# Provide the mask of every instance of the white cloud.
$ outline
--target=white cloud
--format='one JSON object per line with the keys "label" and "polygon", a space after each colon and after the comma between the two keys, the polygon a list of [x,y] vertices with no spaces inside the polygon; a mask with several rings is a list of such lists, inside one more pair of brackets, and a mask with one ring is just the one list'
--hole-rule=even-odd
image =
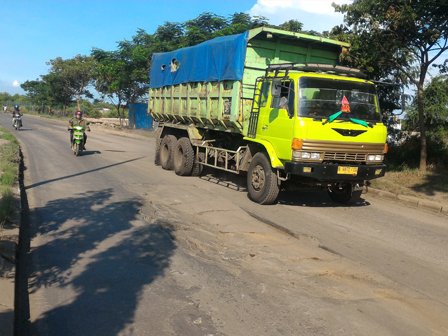
{"label": "white cloud", "polygon": [[352,0],[303,0],[299,1],[277,0],[258,0],[249,12],[250,15],[255,16],[266,16],[271,24],[281,24],[292,19],[295,19],[304,24],[303,30],[315,30],[320,32],[326,30],[330,30],[335,26],[343,23],[343,15],[340,13],[336,13],[331,5],[334,2],[338,4],[347,4],[352,2]]}
{"label": "white cloud", "polygon": [[20,87],[20,84],[16,79],[12,84],[13,87]]}

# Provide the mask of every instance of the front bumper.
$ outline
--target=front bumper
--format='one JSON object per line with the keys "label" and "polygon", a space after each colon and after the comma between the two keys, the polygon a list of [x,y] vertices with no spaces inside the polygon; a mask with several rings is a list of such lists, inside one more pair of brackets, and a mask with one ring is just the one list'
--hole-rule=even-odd
{"label": "front bumper", "polygon": [[[287,161],[284,165],[285,173],[288,173],[292,175],[297,175],[323,181],[361,181],[370,180],[381,177],[385,175],[386,168],[386,164],[370,165],[361,165],[339,164],[308,163]],[[357,167],[358,169],[356,174],[350,174],[352,175],[338,173],[338,167]],[[304,172],[304,167],[305,169],[310,172]]]}

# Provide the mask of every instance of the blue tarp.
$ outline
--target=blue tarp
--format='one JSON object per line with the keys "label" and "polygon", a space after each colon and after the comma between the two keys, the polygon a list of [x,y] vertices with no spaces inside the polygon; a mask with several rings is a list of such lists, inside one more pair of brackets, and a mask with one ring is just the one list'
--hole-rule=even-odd
{"label": "blue tarp", "polygon": [[170,52],[153,54],[150,72],[150,88],[157,88],[169,85],[174,85],[189,82],[205,82],[229,80],[241,80],[243,76],[248,37],[249,31],[242,34],[219,37],[202,43],[196,46],[184,48]]}

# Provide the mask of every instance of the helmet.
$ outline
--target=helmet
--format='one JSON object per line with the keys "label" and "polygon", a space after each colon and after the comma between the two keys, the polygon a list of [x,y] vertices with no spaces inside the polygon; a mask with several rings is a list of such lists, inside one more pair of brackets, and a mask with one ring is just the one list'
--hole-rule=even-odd
{"label": "helmet", "polygon": [[14,107],[15,110],[18,110],[19,109],[19,105],[17,104],[15,104]]}
{"label": "helmet", "polygon": [[75,117],[79,119],[80,118],[82,117],[82,112],[80,111],[76,111],[75,113]]}

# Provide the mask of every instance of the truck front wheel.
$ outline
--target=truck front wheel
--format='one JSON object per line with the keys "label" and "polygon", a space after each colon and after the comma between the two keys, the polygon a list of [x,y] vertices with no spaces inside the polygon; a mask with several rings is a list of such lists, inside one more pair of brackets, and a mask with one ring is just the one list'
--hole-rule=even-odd
{"label": "truck front wheel", "polygon": [[161,144],[160,153],[160,163],[163,169],[168,170],[172,170],[174,165],[174,150],[177,140],[177,138],[173,135],[166,135],[163,139]]}
{"label": "truck front wheel", "polygon": [[247,176],[247,184],[250,198],[257,203],[265,205],[273,204],[277,199],[279,192],[279,188],[277,176],[275,171],[271,166],[269,159],[264,153],[258,152],[253,158],[250,164]]}
{"label": "truck front wheel", "polygon": [[194,153],[193,148],[190,141],[187,137],[183,137],[178,140],[174,149],[174,169],[176,174],[180,176],[186,176],[191,175],[195,157]]}

